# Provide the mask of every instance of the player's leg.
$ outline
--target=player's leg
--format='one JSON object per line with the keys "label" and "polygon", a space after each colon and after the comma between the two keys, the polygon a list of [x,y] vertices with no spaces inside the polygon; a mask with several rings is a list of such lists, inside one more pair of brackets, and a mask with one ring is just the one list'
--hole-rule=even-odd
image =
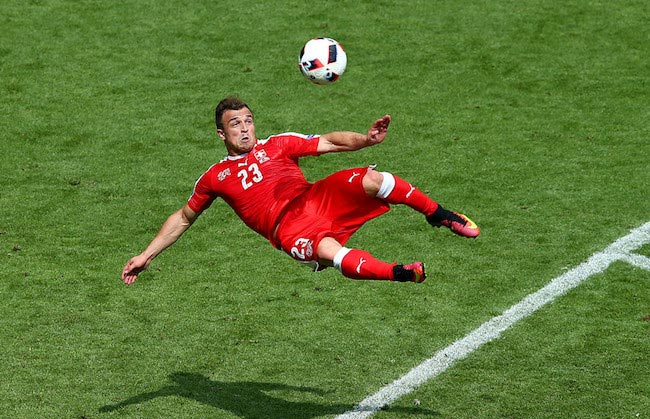
{"label": "player's leg", "polygon": [[368,170],[363,180],[363,184],[364,188],[369,195],[382,199],[391,204],[404,204],[427,216],[433,215],[440,205],[408,182],[388,172],[380,172],[373,170]]}
{"label": "player's leg", "polygon": [[463,214],[447,210],[411,184],[400,178],[388,172],[378,172],[374,170],[368,170],[363,179],[363,186],[369,196],[375,196],[391,204],[404,204],[425,215],[427,222],[435,227],[445,226],[457,234],[466,237],[474,238],[480,234],[480,230],[476,224]]}
{"label": "player's leg", "polygon": [[426,277],[423,262],[417,262],[407,265],[403,265],[384,262],[377,259],[367,252],[359,249],[353,249],[344,247],[336,240],[330,237],[325,237],[318,243],[317,252],[320,264],[335,266],[346,278],[357,279],[386,280],[404,282],[423,282]]}

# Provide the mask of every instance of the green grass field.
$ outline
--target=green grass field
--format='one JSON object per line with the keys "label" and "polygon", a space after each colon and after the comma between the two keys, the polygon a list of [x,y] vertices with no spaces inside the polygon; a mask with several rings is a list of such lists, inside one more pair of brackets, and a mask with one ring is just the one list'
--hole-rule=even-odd
{"label": "green grass field", "polygon": [[[353,408],[358,402],[650,219],[650,9],[646,1],[357,1],[104,1],[6,0],[0,3],[0,344],[0,418],[332,418]],[[373,163],[412,182],[447,207],[466,213],[483,228],[475,242],[429,227],[420,215],[401,206],[367,225],[349,242],[387,260],[427,262],[429,277],[423,285],[349,281],[333,269],[314,275],[245,227],[223,201],[219,201],[130,288],[118,279],[125,261],[145,247],[169,214],[184,204],[198,175],[226,154],[213,129],[213,107],[228,94],[239,94],[255,111],[258,136],[287,131],[319,133],[343,129],[364,132],[375,118],[388,113],[394,118],[386,143],[357,152],[303,159],[302,166],[311,181],[340,169]],[[426,384],[376,414],[375,418],[649,418],[650,410],[650,271],[619,262],[524,320]],[[304,41],[317,36],[335,37],[345,46],[350,64],[338,83],[324,87],[308,84],[299,73],[296,57]],[[650,244],[638,252],[650,257]]]}

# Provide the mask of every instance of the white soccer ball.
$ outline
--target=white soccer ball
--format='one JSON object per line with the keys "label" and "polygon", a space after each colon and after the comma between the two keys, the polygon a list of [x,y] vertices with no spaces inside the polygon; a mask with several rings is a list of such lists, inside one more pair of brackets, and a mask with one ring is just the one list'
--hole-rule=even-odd
{"label": "white soccer ball", "polygon": [[299,60],[299,66],[301,71],[306,78],[313,83],[318,84],[329,84],[335,82],[344,73],[347,63],[347,56],[342,46],[336,40],[329,38],[315,38],[308,41],[303,47],[300,53]]}

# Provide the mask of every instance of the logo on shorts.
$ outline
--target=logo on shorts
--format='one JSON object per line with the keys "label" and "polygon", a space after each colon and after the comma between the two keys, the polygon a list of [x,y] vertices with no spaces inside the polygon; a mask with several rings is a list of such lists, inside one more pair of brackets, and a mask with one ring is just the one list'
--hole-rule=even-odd
{"label": "logo on shorts", "polygon": [[306,238],[300,238],[295,241],[294,245],[291,249],[291,255],[295,258],[301,260],[307,260],[312,258],[313,254],[313,241]]}
{"label": "logo on shorts", "polygon": [[353,181],[355,177],[360,176],[360,173],[354,172],[353,172],[351,177],[348,180],[349,183],[353,183],[351,182]]}

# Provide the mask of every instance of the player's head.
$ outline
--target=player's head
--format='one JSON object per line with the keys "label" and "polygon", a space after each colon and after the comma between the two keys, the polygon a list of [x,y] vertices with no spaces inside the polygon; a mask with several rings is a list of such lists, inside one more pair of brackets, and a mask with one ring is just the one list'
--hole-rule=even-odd
{"label": "player's head", "polygon": [[223,140],[229,155],[241,155],[249,152],[256,143],[255,129],[252,112],[248,105],[237,97],[229,97],[222,100],[217,106],[215,112],[215,121],[217,129],[217,135]]}
{"label": "player's head", "polygon": [[220,101],[216,107],[215,112],[215,122],[217,130],[223,129],[224,123],[223,119],[223,115],[226,111],[231,110],[239,110],[245,108],[252,109],[248,105],[239,98],[235,96],[229,96]]}

